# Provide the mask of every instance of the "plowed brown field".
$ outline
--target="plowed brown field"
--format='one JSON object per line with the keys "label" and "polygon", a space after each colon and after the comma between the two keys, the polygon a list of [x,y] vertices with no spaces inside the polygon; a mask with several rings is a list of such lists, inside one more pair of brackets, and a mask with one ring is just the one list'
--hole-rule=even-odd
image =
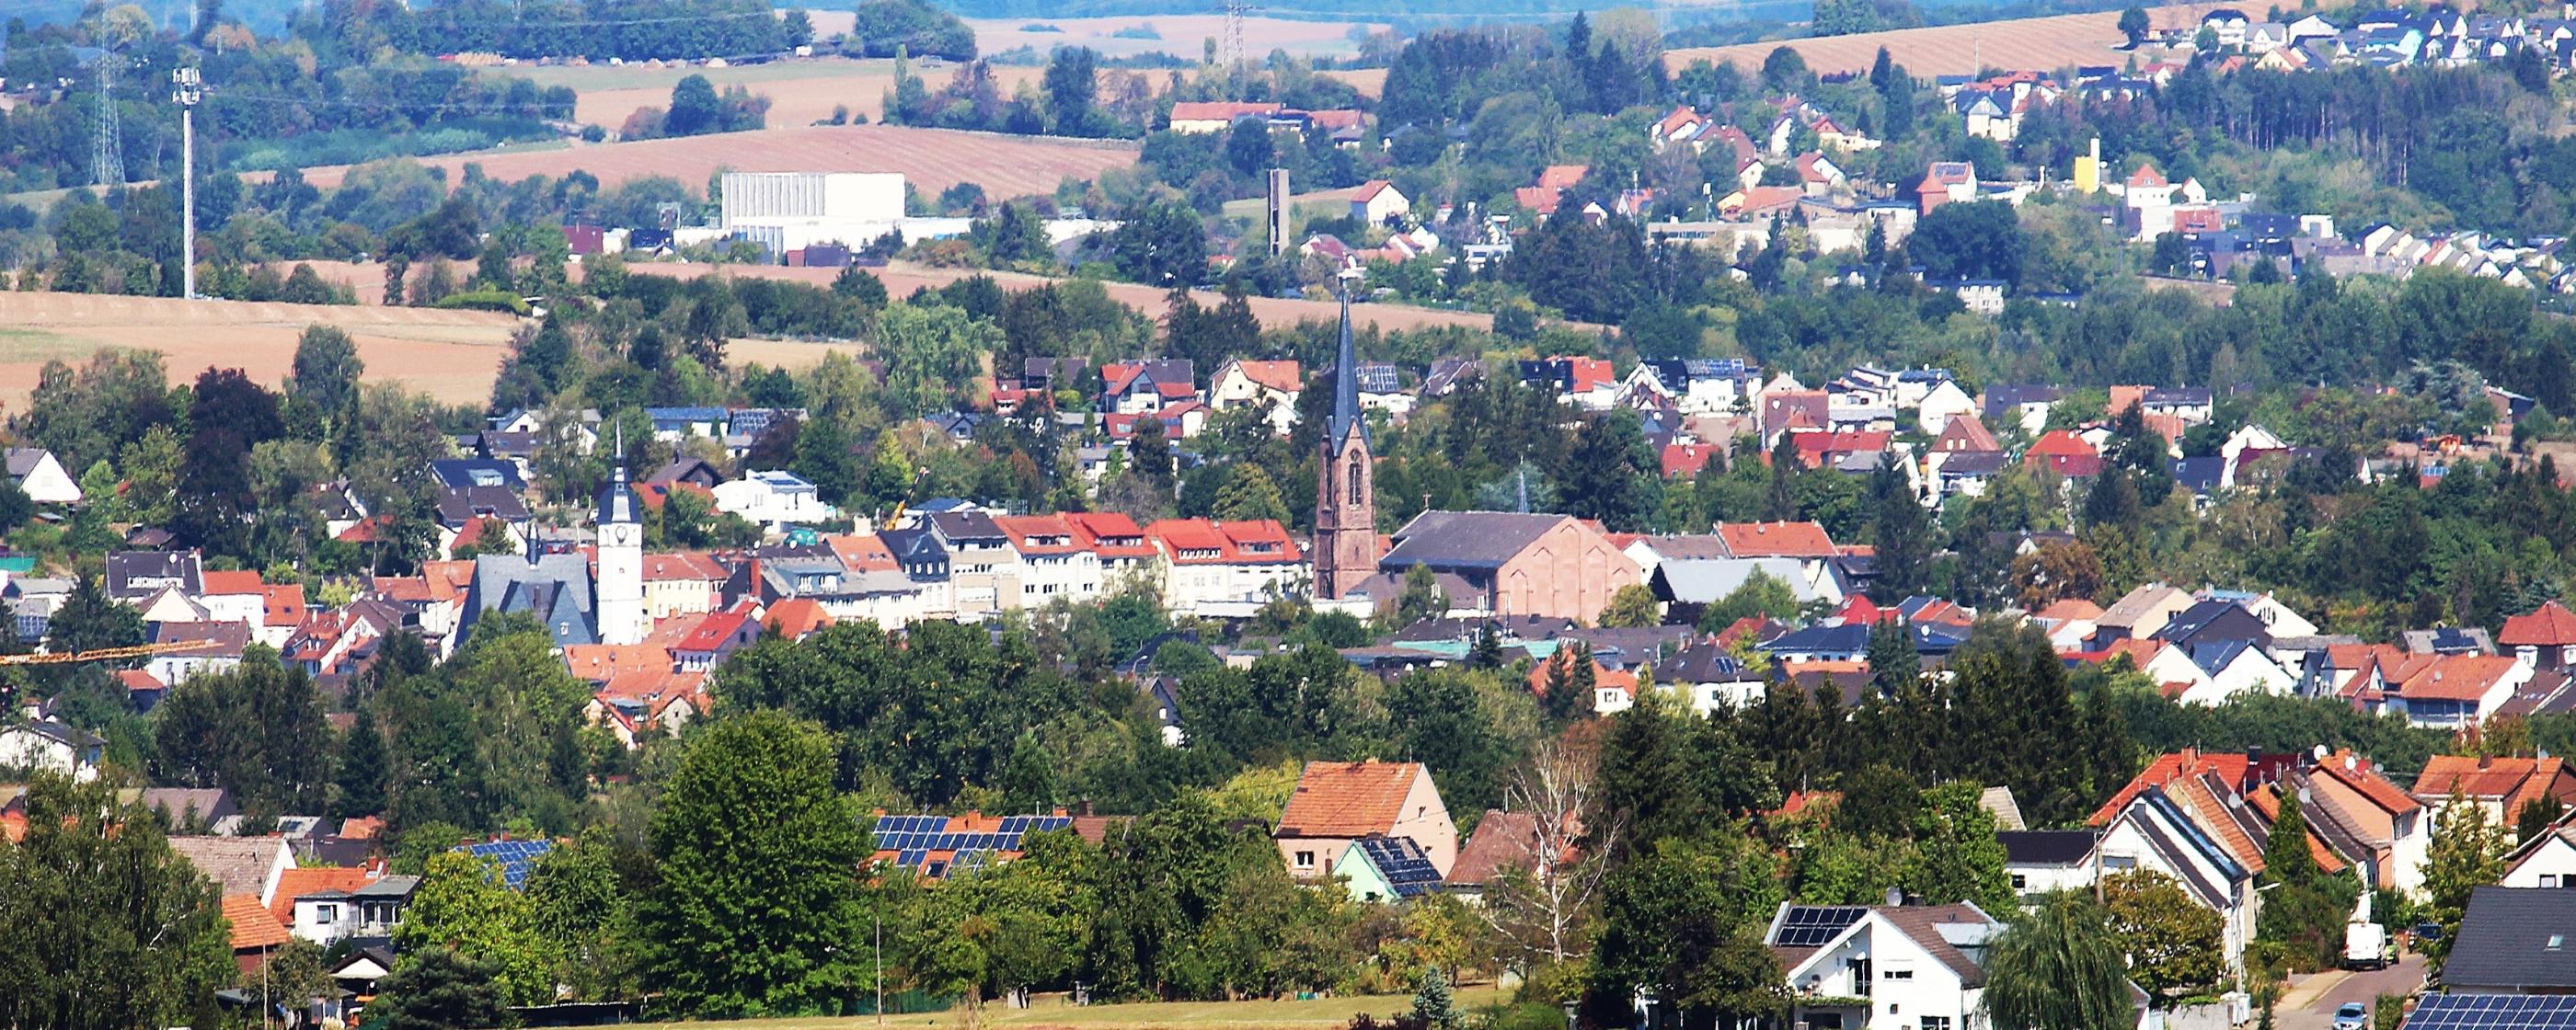
{"label": "plowed brown field", "polygon": [[[1091,180],[1107,169],[1132,165],[1138,156],[1133,142],[1064,140],[893,126],[870,125],[778,128],[746,132],[601,144],[548,150],[451,155],[419,159],[424,164],[445,169],[454,182],[466,164],[479,164],[491,178],[513,182],[538,173],[558,178],[574,170],[586,170],[605,186],[644,176],[669,176],[698,189],[719,169],[746,171],[887,171],[903,173],[918,192],[931,196],[958,182],[977,182],[994,198],[1050,192],[1067,176]],[[348,167],[328,166],[305,171],[307,182],[326,189],[338,185]]]}
{"label": "plowed brown field", "polygon": [[[1798,52],[1814,73],[1867,71],[1883,45],[1893,60],[1918,78],[1975,74],[1985,67],[2006,70],[2050,70],[2081,65],[2122,65],[2131,53],[2117,49],[2126,39],[2117,29],[2118,11],[2099,12],[1716,47],[1667,50],[1667,67],[1677,71],[1698,60],[1736,64],[1741,70],[1755,71],[1773,50],[1784,45]],[[2158,26],[2194,22],[2214,4],[2179,4],[2150,9],[2150,17]]]}

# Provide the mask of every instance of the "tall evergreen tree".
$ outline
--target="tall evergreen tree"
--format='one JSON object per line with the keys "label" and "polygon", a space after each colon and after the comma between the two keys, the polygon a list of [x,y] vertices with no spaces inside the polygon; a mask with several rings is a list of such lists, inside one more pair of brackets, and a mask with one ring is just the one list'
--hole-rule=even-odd
{"label": "tall evergreen tree", "polygon": [[1886,453],[1871,478],[1868,493],[1874,514],[1872,538],[1876,556],[1876,593],[1889,604],[1928,589],[1934,538],[1932,525],[1893,451]]}
{"label": "tall evergreen tree", "polygon": [[383,737],[377,727],[371,710],[361,706],[343,744],[333,809],[343,818],[359,818],[379,814],[386,808],[388,764]]}

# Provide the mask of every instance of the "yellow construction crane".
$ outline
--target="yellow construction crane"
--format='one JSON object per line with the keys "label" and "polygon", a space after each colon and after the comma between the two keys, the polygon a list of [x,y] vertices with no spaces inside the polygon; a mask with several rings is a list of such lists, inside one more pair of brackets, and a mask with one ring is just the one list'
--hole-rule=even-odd
{"label": "yellow construction crane", "polygon": [[148,644],[109,648],[102,648],[79,652],[14,654],[0,656],[0,666],[65,664],[120,660],[149,657],[153,655],[206,648],[214,643],[209,641],[189,641]]}

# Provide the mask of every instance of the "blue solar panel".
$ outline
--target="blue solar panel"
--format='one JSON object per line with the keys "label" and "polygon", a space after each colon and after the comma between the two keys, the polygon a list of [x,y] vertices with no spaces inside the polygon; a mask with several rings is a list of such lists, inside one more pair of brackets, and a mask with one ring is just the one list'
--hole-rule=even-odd
{"label": "blue solar panel", "polygon": [[1356,845],[1398,898],[1413,898],[1437,889],[1441,886],[1441,876],[1417,843],[1410,837],[1374,837],[1360,840]]}
{"label": "blue solar panel", "polygon": [[1772,943],[1776,946],[1797,948],[1820,947],[1829,942],[1866,914],[1867,908],[1858,906],[1790,906]]}
{"label": "blue solar panel", "polygon": [[2425,996],[2403,1025],[2406,1030],[2569,1030],[2576,1027],[2576,996],[2566,995],[2537,996],[2505,995],[2436,994]]}
{"label": "blue solar panel", "polygon": [[551,841],[502,840],[469,844],[456,849],[494,862],[499,866],[505,885],[514,890],[523,889],[527,878],[540,858],[554,848]]}
{"label": "blue solar panel", "polygon": [[897,864],[908,867],[918,867],[926,857],[926,852],[919,850],[907,850],[900,853],[897,860]]}

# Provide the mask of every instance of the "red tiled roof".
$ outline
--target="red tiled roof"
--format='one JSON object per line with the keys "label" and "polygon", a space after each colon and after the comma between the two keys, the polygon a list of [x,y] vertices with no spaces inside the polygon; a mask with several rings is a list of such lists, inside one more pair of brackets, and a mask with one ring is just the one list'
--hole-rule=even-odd
{"label": "red tiled roof", "polygon": [[1561,190],[1570,188],[1582,181],[1589,173],[1589,165],[1550,165],[1542,169],[1536,182],[1539,187]]}
{"label": "red tiled roof", "polygon": [[1152,557],[1158,553],[1152,542],[1130,516],[1122,513],[1103,512],[1099,513],[1067,513],[1062,517],[1080,541],[1104,559]]}
{"label": "red tiled roof", "polygon": [[118,670],[116,674],[117,681],[130,692],[139,691],[156,691],[166,689],[166,685],[148,671],[139,669]]}
{"label": "red tiled roof", "polygon": [[578,644],[565,646],[562,651],[568,670],[574,677],[590,682],[604,682],[626,673],[641,671],[669,671],[674,663],[669,650],[661,646],[648,644],[617,645],[605,644]]}
{"label": "red tiled roof", "polygon": [[1721,523],[1715,528],[1730,552],[1739,558],[1758,557],[1831,558],[1838,555],[1833,543],[1818,522]]}
{"label": "red tiled roof", "polygon": [[2492,758],[2458,755],[2432,756],[2413,787],[2416,798],[2429,802],[2446,797],[2455,791],[2472,800],[2500,800],[2509,818],[2526,802],[2547,794],[2569,799],[2563,788],[2576,786],[2565,782],[2570,775],[2563,758]]}
{"label": "red tiled roof", "polygon": [[[1303,384],[1300,363],[1294,360],[1239,360],[1231,363],[1254,383],[1267,388],[1289,393],[1301,393]],[[1382,180],[1372,184],[1381,187],[1386,185]]]}
{"label": "red tiled roof", "polygon": [[2399,696],[2412,700],[2426,699],[2473,703],[2483,700],[2502,678],[2517,669],[2517,660],[2511,657],[2473,654],[2446,655],[2418,669],[2398,687]]}
{"label": "red tiled roof", "polygon": [[2127,179],[2127,185],[2134,188],[2153,188],[2164,187],[2171,184],[2150,164],[2143,165]]}
{"label": "red tiled roof", "polygon": [[268,910],[280,924],[291,924],[294,916],[294,901],[297,896],[328,891],[353,891],[375,880],[368,869],[353,867],[294,867],[283,871]]}
{"label": "red tiled roof", "polygon": [[2224,783],[2235,784],[2244,780],[2249,763],[2244,754],[2216,754],[2188,750],[2161,755],[2094,812],[2086,821],[2093,826],[2106,825],[2146,787],[2167,785],[2176,781],[2205,774],[2216,774]]}
{"label": "red tiled roof", "polygon": [[1931,449],[1936,452],[1982,451],[2001,450],[2000,445],[1990,431],[1973,415],[1962,414],[1951,417],[1940,434],[1932,442]]}
{"label": "red tiled roof", "polygon": [[306,614],[307,602],[302,584],[281,584],[263,586],[263,623],[270,627],[299,625]]}
{"label": "red tiled roof", "polygon": [[728,578],[728,571],[710,555],[704,552],[672,552],[646,555],[643,560],[643,579],[648,582],[661,581],[720,582]]}
{"label": "red tiled roof", "polygon": [[899,567],[890,550],[879,536],[871,535],[836,535],[823,537],[823,542],[831,548],[847,569],[854,572],[895,570]]}
{"label": "red tiled roof", "polygon": [[1008,516],[994,516],[993,521],[1003,532],[1013,548],[1024,554],[1052,555],[1077,553],[1085,550],[1070,527],[1061,517],[1052,515]]}
{"label": "red tiled roof", "polygon": [[[1292,563],[1299,559],[1297,545],[1283,525],[1271,520],[1223,523],[1202,519],[1160,519],[1144,529],[1147,536],[1161,544],[1170,560],[1178,564]],[[1249,551],[1246,544],[1265,543],[1275,546],[1275,550]]]}
{"label": "red tiled roof", "polygon": [[265,951],[284,945],[291,937],[286,928],[254,894],[231,894],[222,899],[222,913],[230,925],[230,940],[233,951]]}
{"label": "red tiled roof", "polygon": [[1280,818],[1279,836],[1355,838],[1389,831],[1402,815],[1402,806],[1417,776],[1428,774],[1420,764],[1364,761],[1342,763],[1308,762]]}
{"label": "red tiled roof", "polygon": [[2098,451],[2077,435],[2069,430],[2055,430],[2045,433],[2033,443],[2026,453],[2035,456],[2098,456]]}
{"label": "red tiled roof", "polygon": [[789,598],[769,607],[764,614],[764,624],[775,627],[778,633],[788,639],[799,639],[820,629],[834,625],[836,620],[818,601],[810,598]]}
{"label": "red tiled roof", "polygon": [[731,609],[710,613],[701,619],[674,647],[674,651],[711,652],[718,650],[751,620],[752,614],[749,604]]}
{"label": "red tiled roof", "polygon": [[1662,474],[1668,478],[1680,476],[1694,475],[1705,469],[1712,458],[1722,457],[1726,451],[1725,445],[1714,443],[1682,444],[1666,444],[1660,455]]}
{"label": "red tiled roof", "polygon": [[2421,806],[2418,801],[2396,786],[2368,762],[2360,760],[2348,749],[2336,751],[2323,761],[2316,763],[2315,774],[2329,777],[2345,784],[2387,812],[2396,815],[2418,810]]}
{"label": "red tiled roof", "polygon": [[2563,646],[2576,644],[2576,614],[2553,598],[2530,613],[2508,617],[2496,639],[2499,644],[2510,646]]}
{"label": "red tiled roof", "polygon": [[2074,621],[2086,621],[2096,619],[2103,614],[2103,609],[2092,601],[2080,598],[2066,598],[2053,603],[2034,614],[2036,618],[2059,622]]}
{"label": "red tiled roof", "polygon": [[222,571],[208,570],[201,574],[202,590],[200,596],[260,594],[263,586],[260,573],[246,570]]}

